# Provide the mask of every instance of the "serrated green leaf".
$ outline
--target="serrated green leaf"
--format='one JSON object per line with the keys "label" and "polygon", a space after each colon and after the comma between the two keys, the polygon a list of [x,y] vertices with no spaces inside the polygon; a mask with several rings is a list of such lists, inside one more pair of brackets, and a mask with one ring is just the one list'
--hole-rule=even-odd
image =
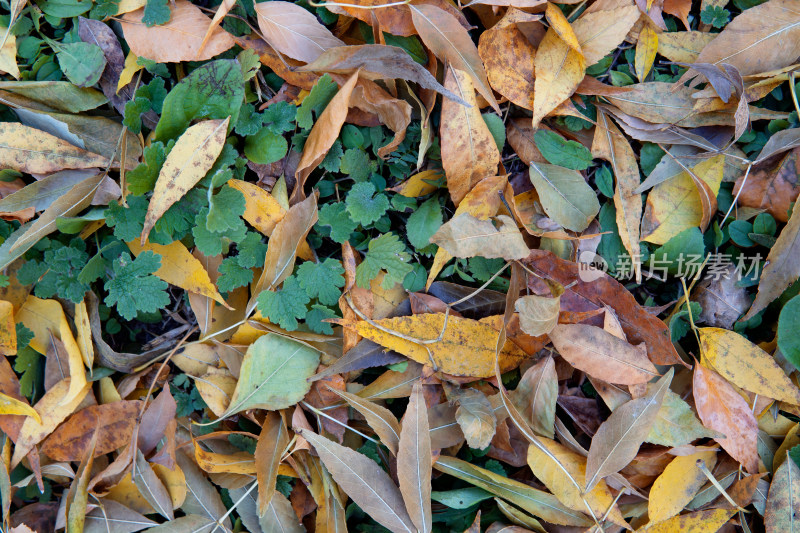
{"label": "serrated green leaf", "polygon": [[289,277],[284,282],[282,287],[274,291],[266,290],[261,292],[257,298],[257,306],[259,311],[272,322],[289,331],[297,330],[298,320],[304,318],[307,312],[307,306],[310,301],[308,294],[299,284],[295,277]]}
{"label": "serrated green leaf", "polygon": [[105,299],[105,303],[110,306],[116,306],[119,315],[128,320],[135,318],[138,312],[154,312],[166,306],[171,301],[166,291],[168,284],[151,274],[160,268],[161,261],[159,256],[150,251],[144,251],[133,261],[128,253],[124,253],[112,263],[113,277],[105,282],[104,287],[108,294]]}
{"label": "serrated green leaf", "polygon": [[431,236],[439,229],[443,222],[443,216],[440,204],[438,198],[431,198],[425,202],[409,216],[406,226],[406,234],[408,239],[412,246],[418,250],[426,248],[431,245],[430,240]]}
{"label": "serrated green leaf", "polygon": [[370,241],[368,246],[368,250],[362,262],[356,269],[356,280],[358,287],[368,288],[371,280],[377,277],[382,269],[386,272],[381,285],[385,288],[390,288],[397,283],[402,283],[406,275],[414,269],[410,263],[411,256],[405,252],[405,247],[398,237],[392,233],[388,233]]}
{"label": "serrated green leaf", "polygon": [[241,192],[226,185],[221,188],[219,192],[211,197],[209,204],[209,211],[206,220],[206,229],[212,232],[219,233],[232,230],[237,230],[240,226],[244,224],[241,218],[245,211],[246,204],[244,196]]}
{"label": "serrated green leaf", "polygon": [[335,305],[341,295],[341,287],[345,286],[344,269],[340,262],[329,257],[324,262],[316,263],[309,261],[305,262],[298,267],[296,274],[297,279],[300,285],[306,292],[310,298],[315,298],[325,305]]}
{"label": "serrated green leaf", "polygon": [[324,205],[320,208],[318,216],[319,218],[318,225],[323,226],[331,227],[331,239],[340,244],[346,242],[349,238],[352,232],[355,231],[358,225],[351,219],[346,210],[345,204],[342,201],[337,203],[329,203]]}
{"label": "serrated green leaf", "polygon": [[382,217],[389,207],[389,202],[385,195],[381,194],[376,194],[376,187],[370,182],[356,183],[348,194],[345,202],[347,211],[353,221],[363,226],[367,226]]}

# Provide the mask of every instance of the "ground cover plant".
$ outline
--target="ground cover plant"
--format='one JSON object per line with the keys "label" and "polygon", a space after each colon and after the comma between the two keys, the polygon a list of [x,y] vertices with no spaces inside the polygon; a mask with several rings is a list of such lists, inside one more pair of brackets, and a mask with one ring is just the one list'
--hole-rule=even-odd
{"label": "ground cover plant", "polygon": [[300,1],[206,0],[0,0],[0,530],[14,532],[449,532],[794,532],[800,507],[800,243],[799,184],[800,5],[794,0],[504,0]]}

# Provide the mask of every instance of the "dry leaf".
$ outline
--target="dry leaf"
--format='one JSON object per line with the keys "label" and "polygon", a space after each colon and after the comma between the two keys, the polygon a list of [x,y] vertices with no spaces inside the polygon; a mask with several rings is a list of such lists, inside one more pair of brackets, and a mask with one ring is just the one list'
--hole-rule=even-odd
{"label": "dry leaf", "polygon": [[142,21],[144,14],[144,8],[126,14],[123,18],[121,24],[125,39],[134,55],[160,62],[172,62],[193,61],[209,59],[233,47],[235,43],[231,35],[220,28],[214,30],[201,51],[201,45],[211,26],[211,21],[198,7],[187,0],[176,0],[172,6],[170,19],[166,24],[147,27]]}
{"label": "dry leaf", "polygon": [[503,215],[498,216],[499,227],[495,227],[491,220],[479,220],[466,212],[455,217],[440,227],[429,241],[441,247],[454,257],[465,258],[479,256],[487,258],[502,258],[508,260],[518,260],[527,257],[529,253],[529,249],[515,223],[510,217]]}
{"label": "dry leaf", "polygon": [[294,59],[309,63],[317,59],[325,50],[345,44],[337,38],[324,26],[317,19],[311,12],[291,2],[273,1],[268,3],[256,4],[255,8],[259,28],[267,42],[278,51]]}

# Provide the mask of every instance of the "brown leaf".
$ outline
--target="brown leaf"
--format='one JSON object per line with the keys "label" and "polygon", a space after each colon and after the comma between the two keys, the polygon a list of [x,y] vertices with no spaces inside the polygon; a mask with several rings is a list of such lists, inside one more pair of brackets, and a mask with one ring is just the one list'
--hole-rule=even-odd
{"label": "brown leaf", "polygon": [[426,405],[421,382],[416,382],[413,387],[406,413],[403,420],[397,456],[397,473],[400,490],[411,520],[421,533],[430,533],[432,526],[431,497],[431,485],[432,465],[431,444]]}
{"label": "brown leaf", "polygon": [[726,436],[715,439],[729,455],[742,464],[748,472],[758,473],[757,437],[758,429],[757,422],[748,404],[725,379],[715,372],[696,362],[694,369],[693,386],[693,394],[697,411],[704,426]]}
{"label": "brown leaf", "polygon": [[776,241],[768,253],[766,265],[763,269],[755,300],[743,320],[748,320],[763,309],[782,294],[785,289],[800,277],[800,261],[796,260],[800,252],[800,209],[794,209],[791,217],[780,233]]}
{"label": "brown leaf", "polygon": [[574,22],[572,26],[585,58],[586,65],[590,66],[595,64],[621,44],[630,30],[639,18],[640,13],[637,7],[629,4],[616,6],[612,9],[587,11]]}
{"label": "brown leaf", "polygon": [[352,93],[358,80],[359,73],[357,70],[347,81],[330,101],[315,123],[304,145],[302,156],[295,173],[296,183],[290,199],[293,204],[305,199],[304,185],[307,178],[314,169],[320,164],[338,136],[347,116]]}
{"label": "brown leaf", "polygon": [[[332,392],[344,399],[347,403],[364,417],[369,425],[392,454],[397,455],[400,444],[401,427],[393,413],[384,407],[359,396],[342,390],[331,389]],[[371,341],[364,340],[362,343]]]}
{"label": "brown leaf", "polygon": [[475,95],[472,81],[464,72],[453,68],[448,68],[445,77],[445,87],[469,103],[471,107],[467,107],[453,101],[447,100],[442,101],[442,116],[440,124],[442,163],[447,180],[448,189],[454,203],[457,207],[468,193],[483,179],[496,175],[500,157],[496,144],[480,112]]}
{"label": "brown leaf", "polygon": [[202,51],[198,53],[201,44],[211,24],[211,20],[196,6],[187,0],[177,0],[171,7],[171,18],[166,24],[147,27],[142,21],[144,14],[144,8],[125,14],[121,22],[125,40],[135,55],[159,62],[199,61],[209,59],[233,47],[235,43],[231,35],[220,28],[216,29]]}
{"label": "brown leaf", "polygon": [[79,461],[85,457],[93,435],[97,434],[97,443],[95,449],[95,457],[109,453],[123,447],[130,441],[142,401],[119,401],[113,403],[91,406],[77,412],[57,428],[43,443],[40,451],[55,461]]}
{"label": "brown leaf", "polygon": [[273,1],[268,3],[260,3],[255,6],[259,28],[267,42],[280,52],[294,59],[309,63],[318,58],[324,51],[345,44],[337,38],[324,26],[317,19],[311,12],[291,2]]}
{"label": "brown leaf", "polygon": [[540,276],[558,282],[567,289],[561,297],[562,310],[579,312],[600,309],[607,305],[614,309],[630,342],[634,344],[644,343],[651,363],[662,365],[683,364],[671,342],[666,324],[642,307],[622,285],[610,276],[604,275],[593,281],[585,282],[578,276],[579,268],[577,263],[564,260],[545,250],[532,250],[530,256],[523,262]]}
{"label": "brown leaf", "polygon": [[281,457],[289,442],[289,435],[282,417],[276,412],[269,412],[266,417],[257,443],[254,457],[257,479],[259,488],[258,495],[258,504],[259,514],[264,514],[275,493],[275,489],[279,465],[281,461]]}
{"label": "brown leaf", "polygon": [[361,509],[377,522],[393,531],[413,533],[415,527],[404,506],[400,491],[380,466],[371,459],[349,448],[340,445],[308,430],[298,430],[299,435],[311,443],[336,482]]}
{"label": "brown leaf", "polygon": [[376,80],[380,79],[385,80],[402,79],[419,84],[423,88],[433,90],[451,99],[466,103],[457,96],[443,87],[423,66],[413,60],[411,56],[403,49],[395,46],[372,44],[361,45],[339,46],[327,50],[312,62],[296,70],[300,72],[323,72],[343,74],[350,74],[360,68],[363,79]]}
{"label": "brown leaf", "polygon": [[764,210],[783,223],[788,221],[790,208],[800,194],[800,183],[798,177],[800,170],[800,148],[796,148],[790,152],[784,155],[776,161],[767,161],[753,168],[745,181],[743,175],[738,179],[733,191],[734,195],[738,195],[740,205]]}
{"label": "brown leaf", "polygon": [[653,425],[673,376],[673,368],[658,380],[655,387],[644,397],[632,400],[617,408],[600,427],[592,439],[586,466],[586,489],[589,490],[601,479],[620,470],[633,460]]}
{"label": "brown leaf", "polygon": [[407,128],[410,123],[412,108],[407,102],[393,97],[376,83],[365,79],[360,79],[351,96],[351,107],[375,114],[384,125],[396,133],[394,138],[388,143],[378,149],[378,156],[384,158],[396,149],[405,138]]}
{"label": "brown leaf", "polygon": [[155,399],[149,404],[142,417],[138,433],[138,446],[142,453],[146,455],[153,451],[164,436],[170,422],[175,419],[177,405],[170,391],[169,386],[165,386]]}
{"label": "brown leaf", "polygon": [[478,91],[495,110],[499,115],[500,109],[489,85],[485,70],[473,41],[458,19],[446,11],[430,4],[409,5],[414,25],[422,40],[433,52],[439,59],[450,64],[451,68],[462,71],[470,77]]}
{"label": "brown leaf", "polygon": [[519,28],[517,23],[535,23],[541,26],[538,22],[542,15],[533,15],[511,7],[498,23],[481,34],[478,49],[481,58],[486,66],[487,75],[492,88],[515,104],[526,109],[533,110],[534,78],[534,70],[533,59],[536,53],[536,48]]}
{"label": "brown leaf", "polygon": [[598,327],[581,324],[559,324],[549,334],[554,346],[565,359],[578,369],[607,382],[630,385],[647,382],[659,374],[647,357],[645,345],[633,346]]}
{"label": "brown leaf", "polygon": [[516,389],[510,393],[510,397],[526,420],[537,434],[552,438],[554,434],[554,427],[556,404],[558,393],[558,377],[556,373],[554,359],[547,356],[531,367],[523,374]]}
{"label": "brown leaf", "polygon": [[[714,40],[704,48],[696,61],[718,65],[725,63],[733,65],[744,75],[753,74],[774,70],[791,64],[800,54],[800,15],[794,0],[771,0],[765,3],[746,10],[732,20]],[[698,72],[690,69],[678,82],[685,82]]]}

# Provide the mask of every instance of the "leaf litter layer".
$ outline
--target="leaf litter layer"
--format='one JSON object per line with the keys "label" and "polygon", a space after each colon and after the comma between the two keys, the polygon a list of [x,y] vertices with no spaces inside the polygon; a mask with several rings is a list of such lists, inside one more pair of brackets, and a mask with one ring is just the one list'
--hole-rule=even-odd
{"label": "leaf litter layer", "polygon": [[3,531],[379,532],[622,531],[791,531],[800,507],[800,295],[798,194],[800,13],[794,0],[506,0],[385,2],[86,0],[7,1],[0,17],[0,509]]}

